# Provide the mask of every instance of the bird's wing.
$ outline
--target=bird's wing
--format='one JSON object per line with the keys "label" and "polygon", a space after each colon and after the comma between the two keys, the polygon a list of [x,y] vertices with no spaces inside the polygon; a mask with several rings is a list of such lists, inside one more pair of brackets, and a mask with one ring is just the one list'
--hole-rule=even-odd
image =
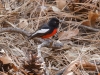
{"label": "bird's wing", "polygon": [[50,31],[50,27],[46,24],[47,25],[41,25],[43,26],[39,27],[39,29],[31,35],[30,34],[29,39],[36,37],[40,37],[44,35]]}
{"label": "bird's wing", "polygon": [[33,32],[32,36],[39,34],[43,34],[47,33],[50,29],[41,29],[39,30],[37,30],[34,34]]}

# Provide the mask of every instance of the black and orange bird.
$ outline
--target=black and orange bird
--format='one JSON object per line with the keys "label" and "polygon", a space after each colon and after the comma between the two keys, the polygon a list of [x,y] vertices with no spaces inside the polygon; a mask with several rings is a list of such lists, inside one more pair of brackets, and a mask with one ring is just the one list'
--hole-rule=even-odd
{"label": "black and orange bird", "polygon": [[57,32],[57,30],[59,26],[60,21],[56,18],[51,18],[49,22],[47,24],[43,24],[40,28],[37,29],[39,30],[37,30],[29,36],[29,39],[36,38],[34,37],[39,37],[44,39],[54,36]]}

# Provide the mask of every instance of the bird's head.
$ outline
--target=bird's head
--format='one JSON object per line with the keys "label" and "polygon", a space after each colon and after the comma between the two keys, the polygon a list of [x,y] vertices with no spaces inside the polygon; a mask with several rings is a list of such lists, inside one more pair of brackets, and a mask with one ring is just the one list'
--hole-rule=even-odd
{"label": "bird's head", "polygon": [[48,25],[51,27],[58,28],[59,26],[59,20],[56,18],[51,18]]}

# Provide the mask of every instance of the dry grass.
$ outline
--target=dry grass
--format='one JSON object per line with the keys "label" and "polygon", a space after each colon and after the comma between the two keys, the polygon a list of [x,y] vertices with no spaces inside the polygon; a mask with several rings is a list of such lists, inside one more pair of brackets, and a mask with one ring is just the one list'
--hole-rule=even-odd
{"label": "dry grass", "polygon": [[[45,63],[48,69],[48,73],[51,75],[55,75],[61,69],[66,68],[64,67],[70,64],[70,63],[79,57],[80,57],[80,60],[97,61],[99,61],[100,59],[100,30],[99,32],[100,24],[100,16],[99,18],[100,12],[100,1],[98,0],[80,0],[82,1],[76,0],[63,0],[67,3],[64,6],[56,3],[56,1],[61,1],[63,4],[62,0],[18,0],[1,0],[0,3],[0,27],[3,28],[13,27],[14,28],[20,28],[30,33],[31,33],[38,29],[38,27],[44,23],[46,23],[49,19],[53,17],[57,17],[59,19],[65,21],[61,24],[60,25],[59,30],[57,34],[53,38],[53,40],[58,38],[60,37],[57,37],[61,31],[64,31],[76,29],[76,28],[79,29],[79,34],[78,32],[77,36],[72,37],[63,41],[61,41],[64,45],[62,48],[58,49],[56,49],[44,47],[40,50],[42,50],[42,55],[45,61]],[[35,43],[34,40],[32,40],[28,41],[26,36],[24,36],[18,33],[10,32],[2,32],[0,35],[0,49],[4,49],[7,55],[11,58],[13,63],[19,68],[19,71],[13,72],[14,71],[8,72],[12,75],[16,74],[17,75],[27,75],[26,70],[24,69],[28,67],[23,67],[23,65],[25,66],[26,65],[25,60],[26,62],[28,61],[32,62],[31,59],[31,54],[34,56],[37,52],[37,45],[40,43]],[[91,75],[94,75],[95,71],[91,72],[85,71],[87,70],[80,70],[80,75],[88,75],[91,73]],[[85,20],[86,24],[85,22],[86,26],[88,25],[90,28],[82,26],[81,26]],[[92,12],[93,10],[94,15],[88,13],[91,11]],[[34,69],[34,70],[40,68],[35,66]],[[38,74],[34,74],[32,75],[36,75]],[[87,19],[89,22],[86,21]],[[39,74],[37,75],[42,75],[40,74]]]}

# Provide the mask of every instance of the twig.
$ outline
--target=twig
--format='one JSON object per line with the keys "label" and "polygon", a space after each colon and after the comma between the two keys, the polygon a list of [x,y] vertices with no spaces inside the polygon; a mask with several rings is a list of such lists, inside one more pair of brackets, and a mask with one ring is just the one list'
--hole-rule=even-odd
{"label": "twig", "polygon": [[87,29],[93,31],[97,32],[100,31],[100,29],[98,29],[90,27],[83,25],[79,25],[79,27]]}
{"label": "twig", "polygon": [[26,31],[23,30],[19,28],[15,28],[10,27],[6,28],[0,28],[0,33],[7,32],[16,32],[26,36],[29,37],[31,34]]}
{"label": "twig", "polygon": [[12,23],[6,20],[5,22],[12,26],[12,27],[17,28],[16,25],[15,25]]}
{"label": "twig", "polygon": [[59,71],[56,75],[62,75],[66,68],[65,66],[63,69]]}
{"label": "twig", "polygon": [[82,24],[81,22],[69,21],[65,21],[65,23],[68,23],[72,25],[72,26],[76,26],[82,28],[86,28],[84,29],[90,30],[96,32],[100,31],[100,29],[98,29],[91,27],[83,25]]}

